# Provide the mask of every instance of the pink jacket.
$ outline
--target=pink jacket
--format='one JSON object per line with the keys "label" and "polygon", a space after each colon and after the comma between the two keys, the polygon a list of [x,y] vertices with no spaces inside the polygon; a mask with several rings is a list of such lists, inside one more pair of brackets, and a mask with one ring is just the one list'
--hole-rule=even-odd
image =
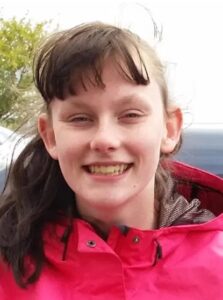
{"label": "pink jacket", "polygon": [[196,196],[201,199],[203,206],[210,209],[218,216],[210,221],[202,224],[173,226],[154,230],[144,230],[130,229],[126,232],[115,226],[111,231],[107,241],[100,238],[89,224],[82,220],[76,220],[73,224],[73,232],[70,237],[67,250],[66,260],[62,261],[61,257],[65,246],[60,239],[64,232],[64,225],[59,223],[56,227],[56,234],[51,231],[50,226],[46,229],[44,235],[46,255],[50,263],[45,265],[39,280],[24,290],[17,286],[7,265],[0,265],[0,300],[7,300],[94,300],[137,300],[141,299],[160,300],[186,300],[190,299],[197,300],[223,299],[223,215],[220,214],[223,208],[223,180],[209,174],[184,165],[175,164],[173,169],[178,181],[177,189],[188,198]]}

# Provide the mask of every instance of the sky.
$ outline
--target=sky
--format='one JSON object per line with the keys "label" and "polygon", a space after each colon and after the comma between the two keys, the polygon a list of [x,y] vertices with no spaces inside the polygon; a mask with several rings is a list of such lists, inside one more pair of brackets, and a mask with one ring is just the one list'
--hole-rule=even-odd
{"label": "sky", "polygon": [[[29,0],[0,0],[0,17],[7,18],[17,17],[22,18],[26,16],[34,22],[52,20],[51,27],[63,29],[85,22],[98,20],[129,28],[145,39],[156,48],[162,60],[167,67],[167,76],[170,89],[171,98],[181,106],[184,112],[185,124],[194,124],[203,123],[214,124],[223,123],[223,17],[223,0],[130,0],[126,1],[118,0],[58,0],[40,0],[33,2]],[[154,19],[158,27],[163,32],[161,43],[153,39],[153,28],[150,15]]]}

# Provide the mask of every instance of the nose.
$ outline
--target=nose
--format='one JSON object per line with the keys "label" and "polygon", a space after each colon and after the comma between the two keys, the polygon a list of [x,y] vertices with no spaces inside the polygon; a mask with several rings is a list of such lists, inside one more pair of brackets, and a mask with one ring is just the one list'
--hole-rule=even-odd
{"label": "nose", "polygon": [[119,148],[121,144],[121,140],[120,133],[117,127],[116,129],[114,125],[108,124],[104,124],[99,127],[96,130],[93,135],[90,144],[91,151],[92,150],[103,153],[114,151]]}

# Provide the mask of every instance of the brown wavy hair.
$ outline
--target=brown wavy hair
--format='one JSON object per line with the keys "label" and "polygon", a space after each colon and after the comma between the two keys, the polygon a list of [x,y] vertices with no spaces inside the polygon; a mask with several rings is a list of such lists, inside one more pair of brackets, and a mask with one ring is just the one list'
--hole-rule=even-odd
{"label": "brown wavy hair", "polygon": [[[1,196],[0,217],[0,250],[2,258],[11,266],[15,279],[22,288],[36,281],[41,273],[42,266],[45,261],[42,233],[45,224],[51,222],[57,222],[59,217],[66,217],[68,226],[65,235],[65,242],[69,236],[71,225],[71,220],[75,217],[79,217],[75,204],[75,195],[63,178],[58,162],[50,157],[37,131],[35,135],[25,148],[12,166],[9,174],[5,191]],[[34,60],[34,81],[44,101],[45,110],[49,112],[51,102],[55,97],[65,102],[67,96],[76,94],[76,86],[81,83],[84,89],[87,89],[87,82],[100,88],[104,88],[102,73],[104,64],[107,59],[112,59],[120,72],[125,78],[139,85],[150,85],[150,75],[154,76],[161,90],[165,114],[168,114],[169,102],[168,91],[164,75],[164,69],[153,48],[135,34],[126,29],[122,29],[111,25],[96,22],[82,25],[52,35],[38,50]],[[156,174],[155,191],[156,199],[161,201],[167,190],[167,182],[170,178],[169,172],[162,167],[162,161],[166,156],[161,155],[160,162]],[[25,260],[28,256],[33,262],[35,267],[33,272],[27,276]],[[181,142],[179,142],[175,150],[179,148]]]}

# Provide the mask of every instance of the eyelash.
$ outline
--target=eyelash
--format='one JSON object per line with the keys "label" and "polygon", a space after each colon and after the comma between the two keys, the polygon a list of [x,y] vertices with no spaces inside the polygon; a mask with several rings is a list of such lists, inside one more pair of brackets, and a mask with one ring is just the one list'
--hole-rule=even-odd
{"label": "eyelash", "polygon": [[130,118],[138,118],[142,116],[141,114],[132,112],[128,112],[130,113],[126,113],[124,116],[125,119],[125,117]]}
{"label": "eyelash", "polygon": [[137,110],[132,110],[134,111],[128,110],[130,111],[125,111],[120,117],[119,119],[124,123],[129,124],[136,124],[141,121],[141,120],[145,115],[146,114],[141,111]]}
{"label": "eyelash", "polygon": [[92,121],[90,117],[83,115],[78,115],[80,116],[75,116],[70,119],[70,122],[77,123],[83,123],[87,122]]}
{"label": "eyelash", "polygon": [[[127,112],[123,114],[117,119],[120,120],[126,120],[126,122],[134,122],[135,120],[140,118],[143,117],[143,114],[141,114],[138,112]],[[90,116],[84,115],[76,115],[78,116],[73,116],[70,120],[71,123],[80,124],[80,125],[85,124],[83,125],[90,123],[94,121]]]}

